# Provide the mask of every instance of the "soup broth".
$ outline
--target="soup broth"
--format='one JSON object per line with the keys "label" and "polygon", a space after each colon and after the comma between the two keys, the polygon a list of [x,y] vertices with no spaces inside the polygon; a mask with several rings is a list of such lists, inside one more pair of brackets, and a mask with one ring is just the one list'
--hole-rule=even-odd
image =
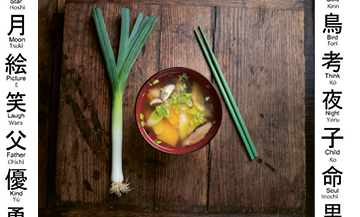
{"label": "soup broth", "polygon": [[213,115],[214,113],[213,101],[208,91],[210,88],[207,83],[202,83],[185,73],[177,72],[160,77],[145,85],[150,85],[149,91],[141,96],[146,98],[144,113],[138,114],[141,120],[146,132],[155,144],[171,148],[183,148],[194,145],[204,139],[214,125]]}

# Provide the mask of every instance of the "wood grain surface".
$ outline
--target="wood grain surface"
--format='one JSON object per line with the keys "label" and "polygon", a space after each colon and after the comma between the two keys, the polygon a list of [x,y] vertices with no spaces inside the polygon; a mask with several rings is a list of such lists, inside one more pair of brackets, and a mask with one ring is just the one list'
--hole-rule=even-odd
{"label": "wood grain surface", "polygon": [[[65,18],[63,52],[63,63],[60,86],[59,117],[56,159],[56,208],[61,209],[87,209],[104,210],[106,216],[116,216],[113,211],[162,212],[222,213],[295,214],[304,215],[305,209],[305,87],[304,30],[304,12],[300,10],[286,10],[194,6],[125,4],[107,3],[90,4],[70,3],[65,6]],[[142,139],[136,127],[133,109],[137,92],[148,77],[158,71],[169,67],[180,66],[192,68],[211,78],[209,69],[194,36],[193,31],[198,25],[202,26],[213,48],[258,151],[259,157],[253,161],[249,160],[226,108],[224,106],[222,125],[216,137],[204,148],[192,154],[181,156],[168,155],[155,151]],[[159,20],[134,65],[128,80],[124,97],[124,174],[131,184],[132,191],[120,198],[109,194],[110,178],[110,119],[111,97],[107,75],[91,12],[92,7],[101,7],[114,53],[117,51],[121,13],[121,7],[128,7],[133,22],[138,12],[156,16]],[[80,216],[80,214],[62,212],[61,216]]]}
{"label": "wood grain surface", "polygon": [[[295,10],[299,11],[303,11],[306,6],[304,2],[308,0],[221,0],[223,1],[215,0],[97,0],[96,2],[106,3],[111,2],[124,4],[129,3],[141,4],[160,5],[196,6],[231,7],[237,7],[253,9],[263,8],[270,9]],[[87,2],[90,3],[95,1],[93,0],[58,0],[58,8],[62,8],[65,4],[65,2],[72,3],[83,3]]]}
{"label": "wood grain surface", "polygon": [[[59,210],[54,213],[55,216],[64,217],[76,217],[87,216],[104,217],[102,216],[111,217],[131,217],[135,216],[150,217],[161,217],[165,216],[170,217],[201,217],[205,216],[214,217],[221,217],[225,214],[204,214],[206,213],[200,214],[193,213],[169,212],[140,212],[132,211],[134,212],[118,211],[107,211],[76,209],[73,210]],[[277,214],[226,214],[225,217],[277,217]],[[300,215],[288,214],[281,214],[281,217],[300,217]]]}
{"label": "wood grain surface", "polygon": [[[58,161],[57,168],[57,189],[61,189],[58,194],[60,202],[72,202],[101,203],[102,207],[106,206],[110,208],[112,204],[123,204],[122,209],[128,209],[153,210],[153,205],[156,155],[155,151],[144,141],[136,128],[134,113],[134,107],[137,91],[150,75],[158,71],[160,26],[158,24],[148,39],[133,68],[126,85],[123,97],[123,111],[124,142],[123,155],[123,165],[125,178],[129,179],[133,192],[139,193],[125,195],[120,198],[109,194],[110,180],[110,122],[111,94],[109,89],[110,85],[104,64],[100,46],[95,28],[91,9],[95,7],[101,7],[114,53],[116,51],[119,38],[119,20],[121,16],[121,7],[109,4],[105,5],[91,4],[84,5],[78,4],[69,4],[64,12],[75,16],[65,16],[65,22],[70,25],[65,27],[63,50],[64,63],[61,84],[58,145],[57,154]],[[160,11],[158,6],[122,5],[127,7],[131,12],[138,11],[160,17]],[[131,21],[136,19],[138,13],[131,13]],[[65,164],[71,168],[62,169]]]}
{"label": "wood grain surface", "polygon": [[222,125],[218,134],[211,144],[211,162],[209,200],[210,212],[260,212],[303,213],[305,205],[305,148],[304,117],[305,113],[304,98],[305,94],[304,85],[303,23],[303,12],[278,10],[256,10],[236,8],[216,8],[215,53],[225,77],[228,82],[259,155],[256,160],[250,161],[235,128],[231,118],[228,112],[224,112]]}
{"label": "wood grain surface", "polygon": [[[176,156],[157,152],[156,184],[155,205],[159,211],[183,211],[206,212],[207,188],[208,179],[207,174],[208,168],[207,163],[208,147],[206,147],[192,154]],[[199,25],[203,26],[207,34],[212,30],[214,11],[209,7],[170,6],[162,6],[161,22],[160,69],[164,69],[177,66],[190,68],[202,73],[206,77],[210,79],[210,70],[203,58],[202,53],[198,46],[193,30]]]}
{"label": "wood grain surface", "polygon": [[[56,64],[61,61],[61,57],[55,58],[56,54],[60,52],[61,53],[62,38],[57,37],[57,33],[61,33],[63,30],[63,25],[59,26],[54,25],[55,23],[54,14],[56,11],[56,1],[40,1],[38,7],[39,24],[38,27],[39,42],[38,51],[38,68],[39,72],[38,81],[39,85],[38,98],[38,112],[39,116],[38,129],[39,134],[38,139],[39,146],[38,151],[39,159],[38,163],[39,165],[38,169],[39,173],[38,180],[38,185],[42,187],[39,193],[39,200],[38,204],[39,208],[54,208],[55,194],[48,192],[54,192],[55,184],[55,160],[57,121],[58,112],[57,111],[59,99],[54,90],[59,89],[59,82],[54,83],[54,79],[60,77],[60,73],[61,64]],[[58,65],[58,69],[54,67]]]}

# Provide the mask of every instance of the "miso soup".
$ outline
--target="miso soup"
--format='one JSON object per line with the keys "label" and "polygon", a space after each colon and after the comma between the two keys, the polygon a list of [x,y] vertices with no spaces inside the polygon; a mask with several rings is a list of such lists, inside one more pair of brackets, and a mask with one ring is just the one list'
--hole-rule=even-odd
{"label": "miso soup", "polygon": [[213,100],[208,91],[210,86],[206,83],[195,79],[185,73],[179,72],[175,72],[155,79],[150,83],[144,84],[150,86],[148,91],[140,96],[146,98],[144,112],[137,114],[141,120],[141,124],[145,131],[155,144],[171,148],[183,148],[194,145],[204,139],[214,126],[215,122],[213,117],[214,111]]}

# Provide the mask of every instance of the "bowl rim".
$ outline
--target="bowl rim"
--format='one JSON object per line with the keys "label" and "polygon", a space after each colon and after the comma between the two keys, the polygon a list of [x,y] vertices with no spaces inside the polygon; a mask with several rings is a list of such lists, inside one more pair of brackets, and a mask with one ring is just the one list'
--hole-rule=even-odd
{"label": "bowl rim", "polygon": [[[218,131],[221,125],[222,119],[222,105],[221,98],[218,92],[212,82],[206,77],[197,71],[193,69],[185,67],[170,67],[165,69],[164,69],[157,72],[148,78],[141,87],[138,92],[135,101],[135,106],[134,111],[135,115],[134,115],[137,128],[142,137],[146,142],[148,144],[152,147],[158,151],[168,154],[177,155],[184,155],[188,154],[193,153],[205,147],[214,138]],[[175,69],[184,69],[192,71],[198,74],[206,80],[211,86],[214,90],[218,99],[220,106],[219,104],[220,111],[219,120],[219,124],[217,128],[213,134],[206,143],[205,143],[200,147],[192,151],[187,152],[183,153],[176,153],[168,152],[164,150],[158,148],[153,144],[152,144],[144,137],[143,133],[140,128],[140,126],[138,122],[136,111],[138,99],[142,90],[146,84],[148,84],[151,79],[157,75],[165,71],[173,70],[177,70]]]}

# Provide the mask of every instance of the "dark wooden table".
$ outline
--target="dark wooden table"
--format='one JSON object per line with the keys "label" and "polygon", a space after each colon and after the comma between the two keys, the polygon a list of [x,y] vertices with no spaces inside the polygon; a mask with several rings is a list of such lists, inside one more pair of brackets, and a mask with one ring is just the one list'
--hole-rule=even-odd
{"label": "dark wooden table", "polygon": [[[231,214],[238,216],[311,216],[313,209],[313,187],[311,182],[313,170],[313,66],[312,3],[305,1],[194,1],[135,1],[134,5],[126,1],[89,3],[90,1],[65,2],[59,1],[39,2],[39,46],[39,111],[40,115],[39,126],[39,187],[39,208],[41,216],[152,216],[173,215]],[[215,138],[204,148],[192,154],[181,156],[168,155],[154,150],[140,137],[133,115],[136,95],[142,84],[155,72],[169,67],[180,66],[196,69],[211,80],[211,73],[194,35],[193,30],[200,24],[208,37],[258,151],[260,157],[250,161],[223,102],[223,123]],[[110,178],[110,119],[111,97],[107,75],[91,12],[92,7],[101,7],[114,51],[117,51],[121,13],[121,7],[130,8],[131,21],[140,13],[157,16],[159,20],[134,65],[128,80],[124,100],[124,125],[125,129],[123,151],[124,174],[131,184],[132,191],[120,197],[109,194]]]}

